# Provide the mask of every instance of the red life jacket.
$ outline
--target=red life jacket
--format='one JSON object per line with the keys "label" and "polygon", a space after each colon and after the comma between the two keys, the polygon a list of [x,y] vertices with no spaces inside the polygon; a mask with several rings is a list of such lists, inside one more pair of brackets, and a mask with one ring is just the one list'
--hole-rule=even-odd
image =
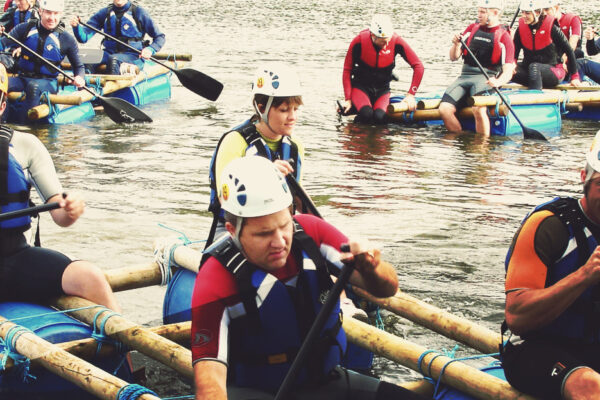
{"label": "red life jacket", "polygon": [[576,15],[569,13],[565,13],[559,21],[559,25],[561,30],[568,40],[570,38],[571,34],[570,30],[571,24],[574,18],[576,18]]}
{"label": "red life jacket", "polygon": [[555,20],[552,16],[545,16],[539,28],[534,35],[529,25],[525,23],[523,18],[519,18],[519,26],[518,31],[524,52],[524,57],[523,64],[528,65],[534,62],[553,65],[560,63],[555,44],[553,43],[551,35],[552,28]]}
{"label": "red life jacket", "polygon": [[378,49],[374,46],[369,29],[365,29],[359,33],[360,41],[360,56],[352,71],[353,76],[352,81],[353,84],[364,85],[368,87],[379,88],[388,86],[392,78],[392,72],[395,65],[395,50],[396,42],[399,37],[396,33],[393,34],[391,40],[385,47]]}
{"label": "red life jacket", "polygon": [[[470,31],[470,35],[467,39],[466,44],[483,66],[489,69],[498,70],[502,65],[502,49],[500,45],[500,41],[502,36],[506,30],[500,26],[492,32],[482,30],[480,24],[474,23]],[[467,49],[463,49],[463,57],[466,64],[476,67],[476,63],[468,53]],[[477,40],[473,41],[476,36]]]}

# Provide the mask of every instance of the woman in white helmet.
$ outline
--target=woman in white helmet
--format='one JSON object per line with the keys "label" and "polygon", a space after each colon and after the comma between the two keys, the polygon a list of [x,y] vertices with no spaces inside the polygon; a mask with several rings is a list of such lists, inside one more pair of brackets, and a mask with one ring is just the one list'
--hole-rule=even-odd
{"label": "woman in white helmet", "polygon": [[[344,262],[355,262],[356,268],[349,279],[351,283],[379,297],[387,297],[397,292],[398,278],[393,267],[381,259],[380,251],[350,240],[341,232],[320,218],[305,214],[291,215],[292,196],[284,177],[273,164],[262,157],[251,156],[234,159],[224,168],[219,189],[221,203],[225,212],[227,234],[208,249],[209,257],[197,275],[192,301],[192,358],[197,399],[271,399],[280,386],[321,306],[319,300],[331,286],[331,275],[337,275]],[[424,398],[398,386],[339,367],[346,345],[345,332],[340,323],[339,301],[328,316],[323,331],[294,384],[293,398],[299,400],[327,399],[332,400],[368,399],[375,400]]]}
{"label": "woman in white helmet", "polygon": [[[519,25],[514,35],[515,55],[517,60],[522,49],[524,54],[522,62],[518,62],[513,81],[527,86],[531,89],[551,88],[557,85],[565,79],[569,79],[573,86],[581,86],[574,51],[560,28],[555,22],[555,18],[543,13],[544,0],[522,0],[520,7],[522,16],[519,20]],[[566,54],[567,71],[563,67],[563,54]]]}
{"label": "woman in white helmet", "polygon": [[[462,126],[456,115],[457,111],[466,105],[466,99],[470,96],[481,94],[487,94],[494,87],[499,87],[508,82],[512,77],[514,69],[514,46],[510,34],[501,23],[501,19],[503,4],[503,0],[479,0],[477,4],[478,8],[478,21],[468,26],[462,33],[453,37],[449,55],[453,62],[463,57],[464,63],[461,74],[446,90],[439,107],[439,111],[446,128],[452,132],[462,132]],[[488,136],[490,135],[490,122],[487,112],[487,107],[473,107],[476,132]],[[491,78],[488,80],[478,67],[476,62],[462,46],[460,40],[462,38]]]}
{"label": "woman in white helmet", "polygon": [[354,122],[381,124],[385,122],[386,112],[390,96],[390,84],[395,63],[396,55],[400,54],[413,70],[412,80],[406,96],[403,100],[411,111],[417,108],[414,96],[420,85],[424,72],[424,67],[419,58],[404,39],[394,32],[392,23],[389,16],[384,14],[374,14],[370,27],[360,32],[352,41],[346,54],[343,71],[343,85],[345,100],[342,110],[338,110],[346,115],[353,107],[358,114]]}
{"label": "woman in white helmet", "polygon": [[299,79],[295,71],[283,63],[269,63],[257,69],[252,80],[252,105],[255,112],[252,117],[223,135],[218,143],[211,160],[209,174],[211,193],[209,210],[213,213],[214,219],[207,243],[209,245],[216,233],[222,232],[224,228],[223,213],[221,209],[216,188],[220,187],[220,178],[223,168],[233,160],[248,155],[257,155],[270,159],[284,175],[290,174],[296,180],[301,181],[302,165],[305,150],[302,143],[294,133],[300,107],[303,103],[302,98],[302,90]]}

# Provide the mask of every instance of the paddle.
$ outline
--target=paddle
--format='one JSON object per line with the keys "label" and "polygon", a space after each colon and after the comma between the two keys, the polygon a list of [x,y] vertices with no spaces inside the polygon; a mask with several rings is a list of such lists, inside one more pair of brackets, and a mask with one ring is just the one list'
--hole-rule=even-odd
{"label": "paddle", "polygon": [[[314,352],[314,343],[319,337],[324,326],[331,312],[338,300],[341,293],[344,289],[354,269],[354,264],[345,264],[340,273],[333,287],[329,292],[326,300],[318,314],[301,347],[276,395],[275,400],[279,400],[286,399],[289,391],[296,379],[302,365],[310,352]],[[341,251],[349,251],[349,245],[343,245]]]}
{"label": "paddle", "polygon": [[[141,110],[125,100],[118,98],[110,98],[99,95],[87,87],[84,86],[81,88],[96,97],[102,104],[106,113],[113,121],[118,123],[125,122],[129,123],[136,122],[152,122],[151,118]],[[22,48],[28,51],[59,73],[72,81],[73,77],[69,75],[46,59],[13,37],[3,32],[2,34],[14,42]]]}
{"label": "paddle", "polygon": [[[154,57],[149,57],[152,61],[170,70],[176,74],[183,86],[195,93],[212,101],[217,100],[223,88],[223,84],[211,77],[199,71],[193,69],[187,68],[177,70],[159,61]],[[85,27],[108,38],[125,47],[139,54],[142,52],[141,51],[126,43],[108,34],[85,23],[80,20],[79,23]]]}
{"label": "paddle", "polygon": [[2,213],[0,215],[0,221],[3,221],[24,216],[29,215],[35,215],[41,212],[49,211],[55,209],[60,208],[60,204],[58,202],[50,203],[31,207],[19,210]]}
{"label": "paddle", "polygon": [[519,13],[520,13],[520,4],[517,8],[510,25],[509,30],[512,30],[514,24],[517,18]]}
{"label": "paddle", "polygon": [[[493,87],[493,88],[506,106],[513,115],[523,130],[523,134],[525,139],[530,139],[548,141],[539,131],[526,127],[519,118],[513,108],[505,98],[497,87]],[[469,54],[476,63],[479,69],[485,76],[489,81],[490,77],[489,76],[479,61],[468,46],[465,43],[462,37],[460,37],[460,41],[463,47],[467,50]]]}
{"label": "paddle", "polygon": [[323,219],[316,206],[312,200],[300,185],[294,177],[290,173],[286,177],[287,182],[290,187],[291,191],[299,197],[304,205],[306,206],[310,213],[322,219]]}

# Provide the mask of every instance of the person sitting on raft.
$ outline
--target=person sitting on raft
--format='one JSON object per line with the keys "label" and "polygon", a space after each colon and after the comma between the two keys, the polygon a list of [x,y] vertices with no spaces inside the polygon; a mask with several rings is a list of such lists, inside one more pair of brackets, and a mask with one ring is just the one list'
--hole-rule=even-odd
{"label": "person sitting on raft", "polygon": [[[458,34],[453,37],[449,55],[451,60],[455,61],[462,57],[464,62],[461,74],[446,90],[439,106],[439,111],[445,126],[451,132],[462,132],[462,126],[456,115],[457,110],[465,106],[467,97],[475,95],[486,94],[494,87],[499,87],[507,83],[512,78],[514,70],[514,46],[510,34],[501,22],[501,17],[503,4],[503,0],[478,0],[478,22],[469,25],[462,34]],[[490,122],[487,111],[487,107],[473,107],[476,132],[488,136],[490,135]],[[485,69],[490,79],[481,72],[476,62],[461,44],[461,37]]]}
{"label": "person sitting on raft", "polygon": [[[598,84],[600,84],[600,63],[586,58],[582,58],[577,60],[578,67],[580,76],[582,77],[586,76]],[[586,38],[586,51],[589,56],[594,56],[600,53],[600,38],[596,38],[596,29],[593,27],[589,27],[584,30],[583,36]]]}
{"label": "person sitting on raft", "polygon": [[501,352],[502,365],[509,383],[519,390],[540,399],[600,399],[600,310],[598,306],[600,297],[600,156],[600,130],[596,135],[586,156],[584,167],[580,172],[580,179],[583,189],[583,198],[559,197],[538,206],[528,215],[516,232],[506,258],[506,279],[505,286],[506,300],[505,313],[506,323],[512,334]]}
{"label": "person sitting on raft", "polygon": [[[112,36],[121,41],[130,45],[140,52],[135,52],[111,39],[105,37],[102,42],[104,53],[101,63],[92,67],[96,73],[97,65],[106,64],[108,74],[118,74],[130,72],[131,63],[140,70],[144,67],[145,62],[163,47],[165,43],[165,34],[161,32],[158,26],[144,8],[137,5],[128,0],[113,0],[113,4],[103,8],[97,12],[88,20],[87,24]],[[70,21],[76,39],[81,43],[85,43],[94,36],[95,32],[81,25],[79,17],[73,17]],[[153,41],[143,40],[147,34]]]}
{"label": "person sitting on raft", "polygon": [[[67,57],[73,69],[74,79],[70,82],[77,87],[85,86],[84,67],[79,56],[79,49],[76,40],[60,26],[61,18],[64,8],[64,0],[42,0],[40,4],[40,20],[33,19],[18,25],[11,31],[10,35],[34,51],[46,60],[58,67],[63,59]],[[7,35],[0,41],[5,48],[14,49],[13,56],[19,57],[15,66],[18,76],[9,78],[9,92],[25,92],[25,104],[27,110],[40,104],[40,97],[42,93],[47,92],[54,94],[58,92],[57,71],[45,63],[38,57],[17,46]],[[0,32],[4,32],[4,27],[0,26]],[[26,119],[26,112],[22,116]],[[18,122],[27,122],[24,119]]]}
{"label": "person sitting on raft", "polygon": [[[30,228],[32,217],[24,216],[0,221],[0,302],[19,301],[44,303],[59,296],[66,295],[78,296],[120,312],[120,307],[102,271],[90,262],[82,260],[73,260],[60,252],[40,247],[38,242],[34,248],[28,244],[24,232]],[[58,202],[61,207],[50,211],[53,222],[62,227],[68,227],[75,223],[84,212],[85,204],[83,198],[75,193],[70,193],[63,198],[63,188],[57,176],[53,162],[46,148],[35,135],[12,130],[6,126],[0,126],[0,213],[22,210],[30,206],[30,190],[33,185],[44,203]],[[8,78],[4,67],[0,64],[0,116],[5,112],[7,104]]]}
{"label": "person sitting on raft", "polygon": [[396,55],[400,54],[413,70],[412,80],[408,92],[402,102],[407,104],[408,109],[412,111],[416,109],[416,101],[414,97],[420,85],[424,72],[424,66],[420,59],[404,39],[394,32],[390,16],[382,14],[374,14],[369,28],[362,31],[353,39],[346,54],[343,71],[343,84],[345,100],[342,110],[337,110],[346,114],[353,108],[358,112],[354,122],[381,124],[385,123],[387,107],[390,99],[390,83],[392,79]]}
{"label": "person sitting on raft", "polygon": [[[375,296],[388,297],[397,292],[398,279],[394,267],[380,259],[380,251],[351,241],[334,227],[318,217],[306,214],[291,215],[292,195],[284,177],[272,162],[263,157],[247,156],[232,160],[223,170],[218,191],[221,205],[225,212],[227,233],[206,250],[210,256],[197,275],[192,300],[192,321],[191,342],[195,383],[196,399],[271,399],[280,386],[321,306],[319,300],[332,286],[331,274],[338,276],[344,262],[354,262],[356,267],[349,280],[352,284],[364,288]],[[340,321],[339,299],[326,322],[325,328],[294,385],[294,399],[424,399],[398,386],[339,367],[346,341]],[[341,250],[347,242],[349,250]]]}
{"label": "person sitting on raft", "polygon": [[[542,12],[543,0],[523,0],[520,5],[521,15],[518,27],[514,35],[515,57],[517,61],[522,49],[524,53],[523,61],[518,63],[513,81],[537,90],[554,87],[567,77],[573,86],[581,86],[577,67],[577,63],[573,50],[564,34],[555,22],[555,18]],[[567,55],[567,70],[563,67],[562,54]]]}
{"label": "person sitting on raft", "polygon": [[[560,0],[542,0],[542,9],[544,14],[554,17],[556,22],[567,39],[574,52],[577,59],[583,58],[584,54],[582,48],[582,21],[580,17],[573,13],[564,13],[562,9]],[[562,61],[566,61],[565,57]]]}
{"label": "person sitting on raft", "polygon": [[39,11],[35,0],[16,0],[16,6],[8,9],[0,18],[0,25],[4,26],[6,32],[8,33],[16,26],[21,23],[27,22],[31,19],[39,19]]}

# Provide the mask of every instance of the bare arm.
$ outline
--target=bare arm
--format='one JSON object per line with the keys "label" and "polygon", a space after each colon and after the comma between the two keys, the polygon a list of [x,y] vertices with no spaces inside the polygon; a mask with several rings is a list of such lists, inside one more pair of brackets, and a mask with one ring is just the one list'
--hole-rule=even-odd
{"label": "bare arm", "polygon": [[226,400],[227,398],[226,384],[227,374],[227,369],[226,365],[218,361],[206,360],[200,360],[194,364],[195,400],[202,400],[206,399],[217,400]]}
{"label": "bare arm", "polygon": [[449,52],[449,56],[451,61],[455,61],[458,60],[461,56],[462,51],[461,50],[461,45],[460,40],[461,36],[462,35],[458,34],[453,37],[452,41],[452,45]]}
{"label": "bare arm", "polygon": [[51,197],[47,202],[58,202],[61,204],[61,208],[50,211],[52,218],[56,224],[62,227],[67,227],[73,224],[83,214],[85,207],[84,199],[76,194],[69,194],[64,200],[61,195],[58,194]]}
{"label": "bare arm", "polygon": [[550,287],[542,289],[523,289],[507,293],[506,300],[505,316],[508,325],[512,332],[519,334],[541,327],[551,322],[561,314],[589,287],[600,282],[600,245],[594,251],[585,265]]}

